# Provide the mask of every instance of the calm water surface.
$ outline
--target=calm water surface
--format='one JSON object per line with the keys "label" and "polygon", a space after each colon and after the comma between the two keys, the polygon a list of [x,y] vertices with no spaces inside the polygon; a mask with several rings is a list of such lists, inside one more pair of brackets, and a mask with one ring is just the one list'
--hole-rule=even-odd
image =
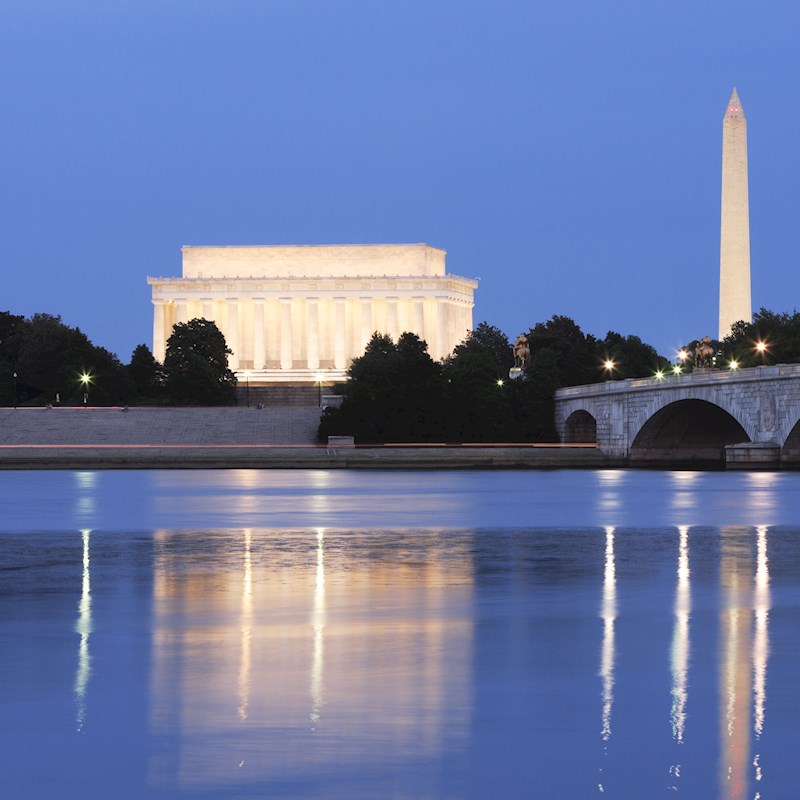
{"label": "calm water surface", "polygon": [[800,719],[800,474],[602,471],[533,472],[276,472],[270,471],[0,472],[0,794],[10,798],[337,798],[656,797],[780,799],[798,797],[797,730]]}

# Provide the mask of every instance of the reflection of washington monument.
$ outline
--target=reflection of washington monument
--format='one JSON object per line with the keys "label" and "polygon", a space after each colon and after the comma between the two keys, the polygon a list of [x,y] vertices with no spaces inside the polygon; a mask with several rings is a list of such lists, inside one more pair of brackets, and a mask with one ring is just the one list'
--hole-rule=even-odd
{"label": "reflection of washington monument", "polygon": [[730,527],[722,529],[721,581],[723,593],[723,605],[720,622],[720,744],[721,755],[720,776],[721,796],[734,799],[749,797],[748,787],[750,768],[754,768],[754,778],[757,783],[762,777],[759,752],[754,753],[751,762],[751,726],[757,743],[764,729],[768,648],[769,579],[767,549],[767,528],[758,527],[755,571],[753,563],[751,529]]}
{"label": "reflection of washington monument", "polygon": [[[767,690],[768,634],[770,599],[768,559],[768,529],[763,526],[755,530],[755,542],[752,528],[725,527],[721,529],[719,649],[718,661],[719,677],[720,797],[730,800],[759,799],[761,793],[747,790],[752,781],[758,786],[763,776],[758,744],[765,727]],[[670,647],[671,697],[669,721],[674,741],[681,746],[692,741],[691,688],[691,587],[690,550],[691,528],[682,525],[678,530],[678,548],[672,634]],[[599,672],[602,683],[601,737],[606,743],[611,739],[616,665],[615,623],[619,615],[615,555],[615,529],[609,526],[605,531],[605,556],[601,608],[603,633]],[[683,781],[681,763],[673,763],[669,770],[675,792],[679,790],[678,781]]]}

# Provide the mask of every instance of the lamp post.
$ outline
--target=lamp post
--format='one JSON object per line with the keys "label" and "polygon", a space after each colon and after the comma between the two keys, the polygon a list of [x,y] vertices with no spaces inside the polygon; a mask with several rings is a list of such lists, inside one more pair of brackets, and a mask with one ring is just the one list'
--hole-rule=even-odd
{"label": "lamp post", "polygon": [[14,408],[17,408],[18,401],[17,394],[17,373],[15,370],[13,373],[13,398]]}
{"label": "lamp post", "polygon": [[88,388],[91,381],[91,376],[85,372],[80,375],[80,380],[83,386],[83,405],[85,409],[88,405]]}
{"label": "lamp post", "polygon": [[246,369],[244,372],[246,380],[246,404],[248,408],[250,407],[249,384],[249,379],[250,371]]}

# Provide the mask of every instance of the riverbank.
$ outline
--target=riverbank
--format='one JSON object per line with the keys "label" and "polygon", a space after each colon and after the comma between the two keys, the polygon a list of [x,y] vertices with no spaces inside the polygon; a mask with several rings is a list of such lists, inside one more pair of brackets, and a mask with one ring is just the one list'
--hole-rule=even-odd
{"label": "riverbank", "polygon": [[316,433],[321,411],[317,408],[154,408],[132,407],[126,411],[120,408],[0,408],[0,469],[209,469],[232,468],[282,469],[430,469],[554,468],[623,466],[622,460],[605,457],[594,446],[524,445],[422,445],[327,447],[316,444]]}
{"label": "riverbank", "polygon": [[624,465],[622,461],[606,458],[593,447],[527,446],[483,446],[461,445],[425,446],[370,446],[343,448],[330,448],[323,446],[199,445],[32,445],[18,446],[0,445],[0,469],[214,469],[237,468],[268,469],[520,469],[543,468],[593,468]]}

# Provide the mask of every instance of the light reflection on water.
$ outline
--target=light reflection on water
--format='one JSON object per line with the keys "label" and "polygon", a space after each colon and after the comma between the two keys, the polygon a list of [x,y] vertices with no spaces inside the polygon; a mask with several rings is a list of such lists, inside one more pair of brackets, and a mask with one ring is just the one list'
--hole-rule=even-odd
{"label": "light reflection on water", "polygon": [[[402,536],[399,541],[364,536],[352,543],[339,531],[328,546],[329,534],[323,529],[306,534],[247,529],[242,533],[204,533],[202,549],[213,552],[212,564],[189,560],[194,549],[191,534],[161,530],[154,567],[151,736],[181,743],[171,761],[159,753],[148,765],[153,786],[205,787],[228,781],[233,784],[303,782],[306,771],[337,771],[356,755],[367,761],[388,753],[400,763],[439,758],[465,736],[470,706],[471,560],[467,542]],[[389,564],[383,556],[387,548],[393,557]],[[264,757],[265,742],[273,756]]]}
{"label": "light reflection on water", "polygon": [[[0,702],[7,718],[0,768],[12,796],[71,796],[69,787],[82,786],[81,796],[152,797],[487,797],[500,785],[506,796],[566,796],[746,798],[791,797],[798,775],[790,747],[798,721],[794,702],[800,592],[800,529],[760,523],[712,526],[704,523],[666,526],[382,527],[354,530],[326,526],[162,529],[132,533],[84,528],[69,532],[0,534]],[[767,494],[778,516],[794,499],[792,480],[743,475],[732,483],[740,505],[763,520]],[[621,470],[592,475],[594,491],[582,501],[602,514],[640,503],[636,478]],[[698,482],[687,473],[666,475],[664,505],[673,512],[691,507],[683,496]],[[77,480],[102,509],[105,499],[102,478]],[[312,476],[313,491],[338,492],[335,476]],[[35,752],[49,753],[50,769],[32,772],[25,766]],[[245,495],[255,498],[261,478],[242,473]],[[225,472],[223,492],[240,484]],[[411,489],[402,476],[400,498]],[[601,762],[584,757],[595,748]]]}
{"label": "light reflection on water", "polygon": [[633,527],[757,525],[800,525],[793,494],[800,490],[800,473],[775,473],[603,470],[503,471],[488,472],[420,471],[163,470],[88,472],[38,472],[34,481],[28,472],[4,472],[0,487],[0,531],[84,529],[118,530],[121,525],[130,530],[213,528],[373,529],[376,525],[389,528],[458,527]]}

